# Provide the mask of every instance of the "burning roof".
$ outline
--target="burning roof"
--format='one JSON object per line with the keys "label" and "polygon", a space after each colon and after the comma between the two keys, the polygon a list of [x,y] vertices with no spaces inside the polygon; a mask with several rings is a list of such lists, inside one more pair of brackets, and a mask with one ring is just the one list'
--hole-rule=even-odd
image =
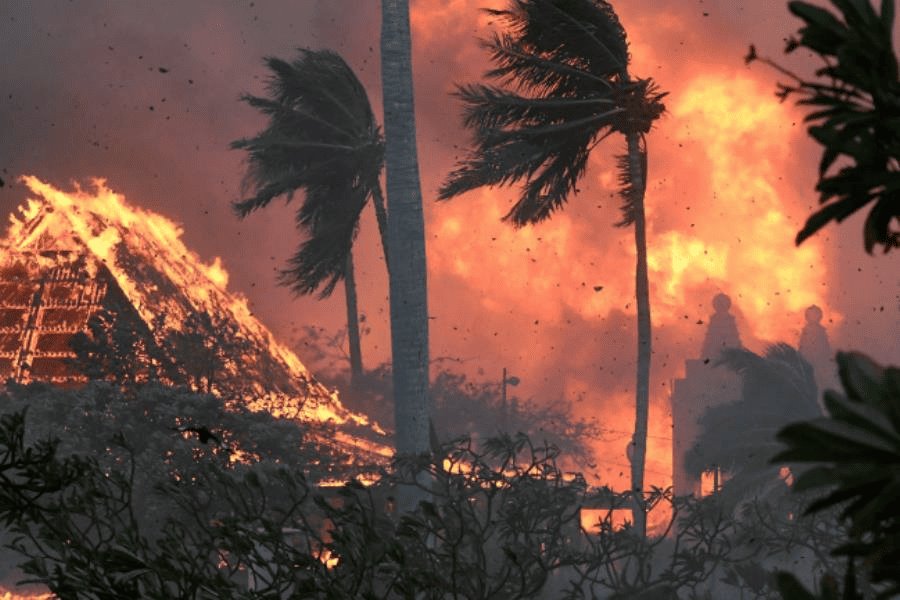
{"label": "burning roof", "polygon": [[[383,431],[364,416],[345,409],[336,394],[317,381],[290,349],[278,342],[267,328],[254,317],[244,296],[227,290],[228,275],[218,258],[208,265],[182,243],[180,227],[163,216],[127,204],[122,196],[108,189],[104,179],[93,179],[94,193],[76,186],[74,192],[66,193],[32,176],[21,178],[34,195],[12,216],[7,236],[0,243],[4,255],[0,261],[0,378],[20,381],[41,380],[67,385],[85,379],[73,366],[70,343],[76,334],[87,330],[89,319],[107,310],[133,317],[142,331],[156,341],[188,328],[208,346],[229,349],[233,354],[219,365],[216,375],[206,374],[209,392],[240,389],[239,401],[281,416],[335,423],[338,441],[382,457],[390,455]],[[189,360],[188,356],[168,357],[179,365]]]}

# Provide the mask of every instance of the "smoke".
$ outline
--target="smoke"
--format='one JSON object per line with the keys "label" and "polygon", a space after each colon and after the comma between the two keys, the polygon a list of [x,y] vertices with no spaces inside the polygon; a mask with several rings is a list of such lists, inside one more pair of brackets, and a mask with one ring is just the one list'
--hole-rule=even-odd
{"label": "smoke", "polygon": [[[328,301],[300,298],[275,285],[275,274],[297,245],[292,206],[276,205],[239,222],[228,205],[239,196],[243,156],[227,148],[230,141],[259,131],[263,119],[238,99],[240,93],[264,93],[263,56],[290,57],[297,46],[330,47],[342,53],[367,87],[376,113],[380,113],[378,3],[347,0],[296,2],[107,2],[85,0],[77,3],[4,4],[0,12],[0,50],[6,61],[5,87],[0,95],[0,178],[0,210],[10,211],[26,197],[15,176],[30,172],[59,186],[98,175],[130,200],[183,223],[186,243],[209,262],[220,256],[234,288],[247,294],[254,312],[283,339],[291,340],[305,324],[340,329],[345,315],[340,293]],[[858,217],[795,248],[792,237],[817,202],[813,188],[819,149],[806,138],[800,110],[774,99],[775,75],[759,65],[745,66],[741,58],[752,40],[763,53],[777,55],[796,26],[780,3],[720,1],[642,0],[616,6],[629,35],[635,76],[652,76],[666,92],[668,112],[649,137],[650,167],[647,198],[654,333],[650,483],[665,483],[671,423],[666,404],[672,379],[682,375],[684,359],[697,356],[715,292],[731,294],[745,344],[758,352],[766,341],[796,342],[808,304],[821,305],[834,348],[862,348],[883,362],[900,362],[897,331],[900,286],[887,258],[864,255]],[[610,433],[597,452],[609,458],[601,476],[616,484],[633,418],[635,341],[633,233],[611,225],[619,218],[613,157],[623,151],[622,140],[609,139],[597,148],[579,193],[547,223],[515,231],[499,221],[516,196],[516,189],[481,190],[439,205],[433,201],[438,187],[469,140],[459,121],[459,105],[450,95],[456,83],[476,81],[489,64],[477,41],[494,27],[478,7],[506,5],[502,0],[413,1],[412,7],[417,128],[427,228],[432,355],[461,357],[468,374],[499,380],[503,366],[522,379],[515,393],[542,401],[573,399],[582,416],[597,415]],[[364,216],[356,253],[360,302],[372,332],[363,339],[363,357],[369,367],[389,358],[386,273],[370,208]],[[810,70],[809,57],[798,57],[798,68]]]}

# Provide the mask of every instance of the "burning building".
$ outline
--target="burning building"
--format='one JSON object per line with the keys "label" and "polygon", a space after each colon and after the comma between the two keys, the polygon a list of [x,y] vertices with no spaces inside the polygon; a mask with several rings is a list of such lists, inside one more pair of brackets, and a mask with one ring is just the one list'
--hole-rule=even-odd
{"label": "burning building", "polygon": [[[34,196],[11,219],[0,262],[0,377],[4,381],[45,381],[64,386],[76,385],[88,379],[72,346],[81,334],[96,334],[105,328],[113,338],[123,326],[130,337],[129,355],[144,354],[145,362],[158,368],[159,379],[176,382],[283,416],[334,422],[337,427],[335,444],[346,444],[378,461],[389,455],[384,431],[362,415],[346,410],[335,393],[317,381],[292,351],[277,341],[265,326],[254,317],[244,296],[226,290],[228,276],[218,259],[207,265],[183,244],[179,226],[159,215],[128,205],[122,196],[110,191],[103,180],[95,180],[96,193],[80,189],[68,194],[32,176],[22,179]],[[137,382],[150,376],[134,367],[128,375]]]}

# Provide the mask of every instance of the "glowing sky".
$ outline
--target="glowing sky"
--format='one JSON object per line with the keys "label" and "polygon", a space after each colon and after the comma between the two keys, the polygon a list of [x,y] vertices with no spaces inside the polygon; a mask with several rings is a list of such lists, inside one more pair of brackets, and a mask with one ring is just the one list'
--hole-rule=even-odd
{"label": "glowing sky", "polygon": [[[288,342],[302,325],[342,327],[345,316],[341,293],[328,301],[295,298],[275,284],[275,272],[297,245],[291,207],[274,206],[239,223],[228,207],[239,192],[243,157],[227,143],[260,130],[263,120],[237,96],[263,92],[263,55],[290,57],[296,45],[338,49],[359,74],[379,114],[379,3],[367,0],[192,1],[0,2],[0,56],[4,57],[4,80],[0,95],[0,172],[7,185],[0,190],[0,212],[6,213],[27,197],[14,177],[27,172],[59,185],[100,175],[128,199],[183,223],[186,243],[210,262],[218,255],[230,275],[230,288],[244,291],[257,315]],[[672,378],[682,375],[683,361],[698,354],[714,293],[731,294],[745,344],[759,352],[769,340],[796,343],[808,304],[820,304],[835,348],[863,348],[879,360],[900,362],[900,271],[896,255],[869,257],[863,252],[859,217],[825,231],[797,250],[792,238],[817,201],[812,189],[819,150],[806,136],[799,110],[774,98],[775,75],[761,65],[745,66],[742,59],[751,40],[765,54],[779,55],[784,39],[797,28],[782,2],[719,0],[631,0],[615,5],[630,37],[634,75],[651,76],[668,92],[668,112],[649,137],[650,165],[647,199],[654,340],[652,437],[656,460],[647,467],[650,483],[667,478],[664,460],[670,425],[664,404]],[[496,0],[419,0],[412,3],[417,123],[427,226],[432,355],[462,357],[462,367],[477,378],[498,378],[504,365],[523,380],[516,393],[550,401],[565,397],[576,401],[581,415],[598,415],[609,433],[601,475],[615,478],[626,463],[624,449],[633,420],[633,231],[611,226],[618,218],[613,155],[622,152],[622,140],[611,139],[597,148],[579,194],[548,223],[516,231],[498,221],[517,193],[511,189],[479,191],[439,205],[433,202],[437,188],[466,143],[452,84],[476,80],[488,63],[476,39],[491,32],[490,20],[475,9],[505,4]],[[364,217],[356,259],[361,306],[373,331],[362,342],[368,366],[388,358],[386,280],[371,208]],[[802,55],[790,63],[802,70],[811,64]]]}

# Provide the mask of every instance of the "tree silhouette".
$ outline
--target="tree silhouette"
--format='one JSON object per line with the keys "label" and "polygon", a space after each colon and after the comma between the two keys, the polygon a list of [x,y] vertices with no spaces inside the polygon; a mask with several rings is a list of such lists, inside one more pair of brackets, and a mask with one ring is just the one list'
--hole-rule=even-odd
{"label": "tree silhouette", "polygon": [[[852,598],[856,592],[855,559],[860,559],[872,582],[882,584],[877,598],[893,598],[900,594],[900,442],[900,367],[880,365],[863,353],[840,353],[836,356],[843,393],[829,389],[823,397],[828,415],[784,427],[777,436],[787,447],[772,460],[812,463],[811,467],[798,477],[793,489],[798,492],[814,490],[821,496],[806,507],[806,515],[836,507],[840,509],[840,518],[849,524],[849,536],[833,553],[848,558],[844,597]],[[791,574],[781,573],[782,588],[788,600],[810,598]]]}
{"label": "tree silhouette", "polygon": [[[823,206],[810,217],[795,239],[798,245],[832,221],[840,222],[867,206],[872,204],[864,224],[864,247],[870,255],[876,245],[883,245],[885,253],[900,246],[900,231],[896,227],[900,218],[900,82],[898,78],[898,62],[893,46],[894,0],[882,0],[879,16],[870,2],[830,0],[840,10],[837,16],[825,8],[798,1],[788,3],[789,10],[805,22],[797,38],[789,38],[784,52],[790,53],[802,48],[817,54],[826,65],[815,72],[817,79],[807,81],[767,58],[758,55],[754,45],[744,59],[748,63],[758,60],[773,67],[793,81],[789,84],[779,84],[778,96],[783,100],[793,95],[800,97],[797,104],[814,107],[804,120],[810,124],[808,132],[823,148],[816,188]],[[845,164],[834,173],[831,168],[840,162]]]}
{"label": "tree silhouette", "polygon": [[629,58],[626,34],[610,4],[602,0],[513,0],[507,10],[486,10],[509,27],[485,42],[495,66],[486,76],[513,88],[479,84],[459,86],[457,94],[465,104],[464,123],[474,134],[474,150],[450,174],[440,191],[440,199],[447,199],[479,187],[524,182],[521,197],[504,218],[517,227],[546,220],[567,201],[585,172],[590,153],[599,142],[617,132],[625,137],[628,153],[618,157],[622,218],[618,226],[634,225],[637,260],[636,283],[638,343],[635,430],[633,440],[632,487],[635,494],[634,521],[639,532],[645,532],[646,516],[640,496],[643,491],[649,397],[651,330],[644,205],[647,165],[646,134],[664,111],[661,94],[651,79],[634,79],[628,71]]}
{"label": "tree silhouette", "polygon": [[291,63],[271,56],[264,61],[273,73],[268,85],[269,98],[245,95],[241,98],[269,118],[268,126],[254,137],[233,142],[231,148],[247,150],[249,167],[244,179],[242,193],[250,195],[233,205],[240,218],[266,206],[276,197],[284,196],[290,201],[299,189],[305,193],[296,217],[298,228],[307,237],[281,274],[279,281],[300,295],[310,294],[321,288],[320,298],[329,297],[339,281],[343,280],[346,297],[352,374],[362,374],[362,364],[352,251],[361,213],[369,199],[373,200],[387,263],[387,219],[379,179],[383,164],[384,143],[365,90],[351,69],[337,53],[327,50],[300,49],[298,57]]}

